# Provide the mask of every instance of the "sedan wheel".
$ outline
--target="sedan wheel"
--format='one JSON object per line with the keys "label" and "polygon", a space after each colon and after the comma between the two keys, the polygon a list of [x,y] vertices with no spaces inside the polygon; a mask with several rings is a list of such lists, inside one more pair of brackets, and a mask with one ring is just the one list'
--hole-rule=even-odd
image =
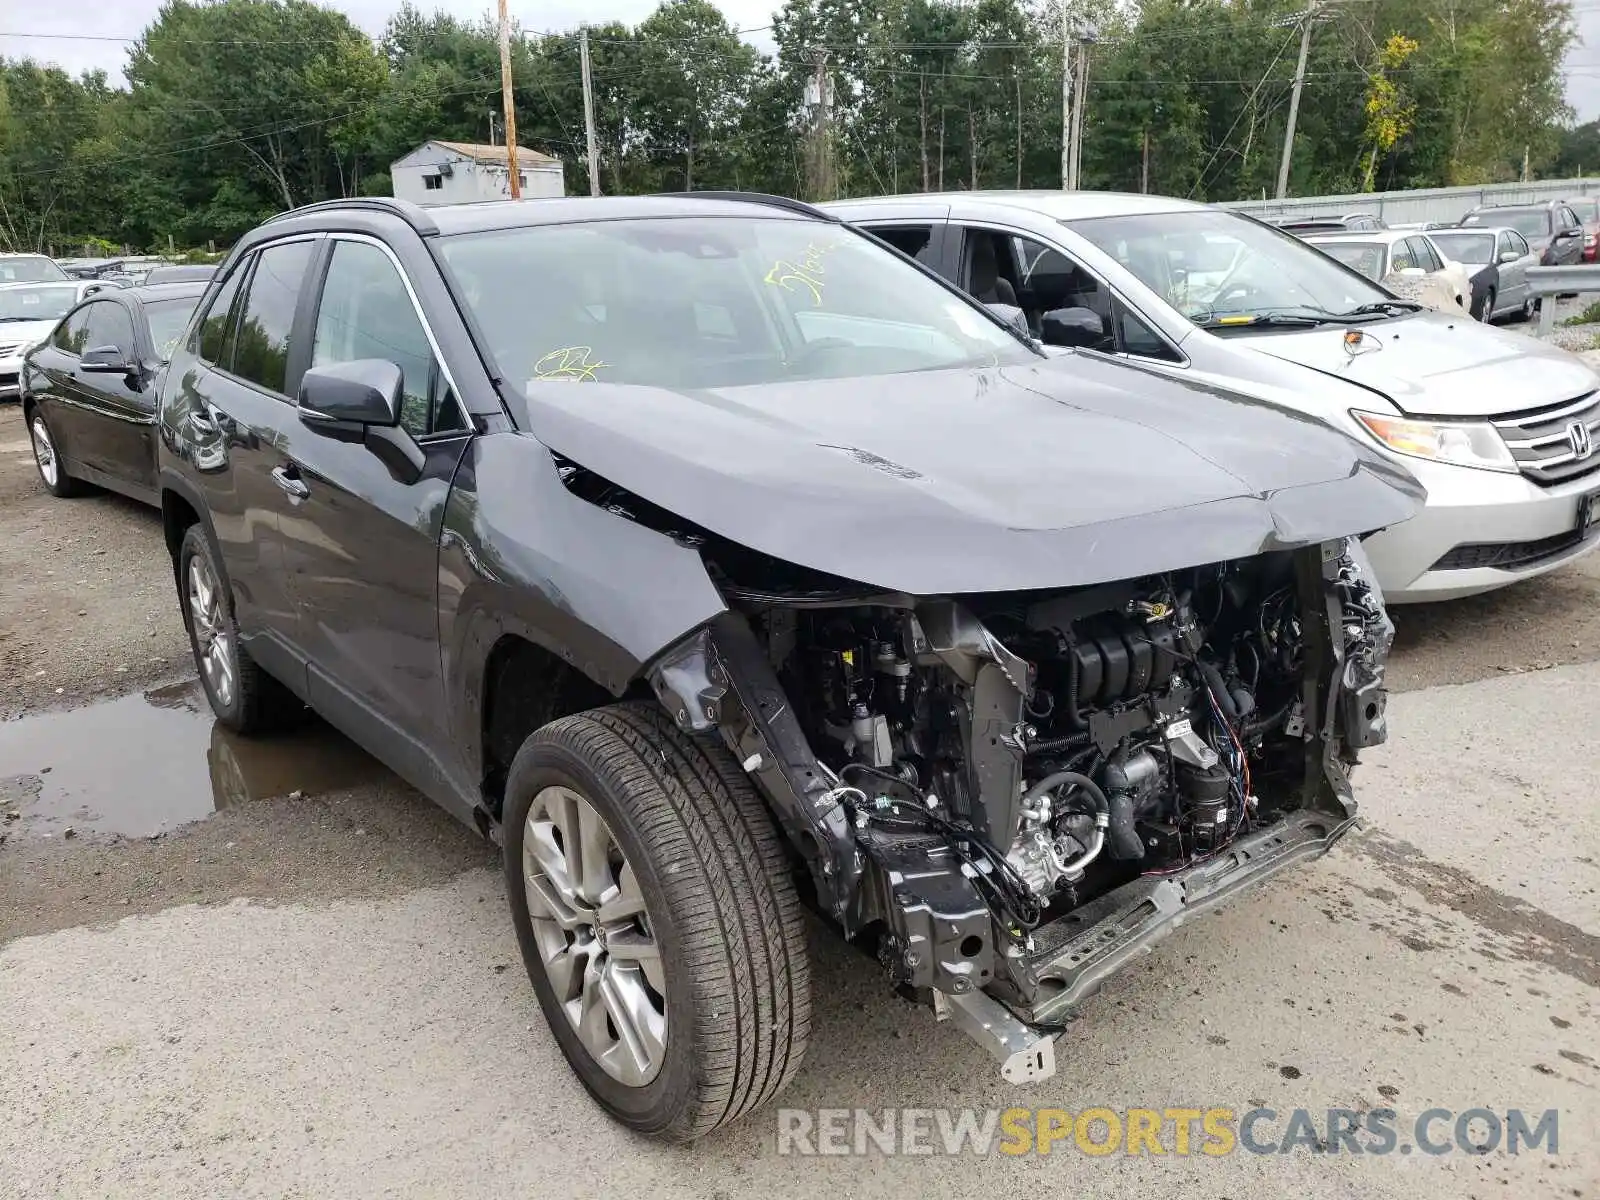
{"label": "sedan wheel", "polygon": [[52,495],[63,498],[76,494],[79,490],[79,483],[66,470],[44,415],[36,409],[28,419],[29,436],[39,476],[46,488]]}
{"label": "sedan wheel", "polygon": [[1479,316],[1482,322],[1487,324],[1492,322],[1497,298],[1495,293],[1492,289],[1486,295]]}
{"label": "sedan wheel", "polygon": [[554,996],[590,1056],[608,1075],[627,1086],[640,1087],[654,1079],[664,1060],[668,1026],[661,955],[636,875],[607,823],[584,797],[566,787],[550,786],[534,796],[523,834],[523,884],[535,939]]}
{"label": "sedan wheel", "polygon": [[222,604],[221,589],[208,561],[199,554],[188,560],[187,577],[188,601],[199,664],[209,687],[218,704],[224,708],[232,708],[237,687],[238,667],[230,624]]}

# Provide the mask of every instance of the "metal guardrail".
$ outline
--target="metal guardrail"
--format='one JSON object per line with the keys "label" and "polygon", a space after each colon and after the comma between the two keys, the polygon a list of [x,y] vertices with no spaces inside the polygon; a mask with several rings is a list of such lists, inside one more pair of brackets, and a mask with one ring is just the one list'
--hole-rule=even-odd
{"label": "metal guardrail", "polygon": [[[1588,292],[1600,292],[1600,262],[1559,266],[1541,266],[1528,268],[1527,275],[1532,294],[1544,300],[1553,300],[1557,295]],[[1555,321],[1555,304],[1541,303],[1537,333],[1542,337],[1553,332]]]}

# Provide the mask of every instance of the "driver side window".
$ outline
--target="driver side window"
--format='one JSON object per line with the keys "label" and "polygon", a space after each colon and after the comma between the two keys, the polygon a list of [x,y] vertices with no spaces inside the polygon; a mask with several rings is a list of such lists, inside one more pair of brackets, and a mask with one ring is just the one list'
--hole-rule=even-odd
{"label": "driver side window", "polygon": [[[988,254],[981,241],[990,240],[998,279],[997,290],[1000,300],[1021,306],[1033,333],[1048,343],[1054,341],[1045,320],[1046,314],[1074,313],[1070,324],[1076,332],[1070,344],[1109,353],[1118,352],[1170,361],[1180,359],[1164,339],[1107,288],[1104,283],[1055,247],[1026,236],[975,229],[968,230],[963,285],[980,298],[994,303],[995,296],[980,295],[978,289],[985,281]],[[1090,314],[1099,321],[1101,333],[1095,338]],[[1002,293],[1007,288],[1015,299],[1006,301]]]}

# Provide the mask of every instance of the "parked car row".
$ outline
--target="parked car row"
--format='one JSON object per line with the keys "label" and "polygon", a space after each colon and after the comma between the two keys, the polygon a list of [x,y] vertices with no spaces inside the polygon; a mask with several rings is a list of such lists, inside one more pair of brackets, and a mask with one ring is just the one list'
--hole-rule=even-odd
{"label": "parked car row", "polygon": [[[1559,266],[1594,260],[1600,243],[1600,202],[1591,196],[1565,200],[1477,206],[1455,223],[1420,222],[1390,227],[1373,213],[1351,213],[1340,216],[1279,218],[1272,221],[1395,291],[1447,312],[1458,306],[1485,323],[1506,317],[1529,320],[1540,303],[1531,293],[1526,272],[1529,266]],[[1463,236],[1459,230],[1474,230],[1483,237]]]}
{"label": "parked car row", "polygon": [[213,280],[88,295],[25,357],[21,397],[42,479],[59,496],[89,479],[159,504],[197,671],[218,721],[251,734],[312,708],[503,851],[508,902],[528,975],[556,1042],[591,1096],[621,1123],[653,1135],[689,1141],[772,1099],[800,1069],[810,1025],[804,901],[836,935],[867,950],[892,985],[980,1041],[1014,1083],[1053,1074],[1053,1040],[1102,980],[1192,917],[1328,850],[1356,818],[1349,767],[1386,736],[1384,668],[1392,633],[1381,584],[1408,601],[1466,594],[1520,579],[1593,549],[1600,380],[1577,359],[1516,335],[1431,312],[1268,224],[1197,204],[1142,196],[971,192],[813,205],[722,193],[432,207],[369,198],[316,205],[275,218],[241,239]]}

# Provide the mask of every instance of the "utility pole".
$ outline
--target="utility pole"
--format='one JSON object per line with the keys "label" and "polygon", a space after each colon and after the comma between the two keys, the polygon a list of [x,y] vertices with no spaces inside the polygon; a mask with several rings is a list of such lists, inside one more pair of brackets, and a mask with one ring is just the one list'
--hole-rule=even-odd
{"label": "utility pole", "polygon": [[595,127],[588,31],[585,26],[580,35],[580,56],[586,139],[587,163],[591,196],[600,196],[599,154]]}
{"label": "utility pole", "polygon": [[1148,126],[1143,130],[1142,147],[1141,193],[1148,194],[1149,190],[1149,166],[1150,136]]}
{"label": "utility pole", "polygon": [[1073,45],[1072,41],[1073,21],[1070,3],[1063,2],[1061,31],[1063,83],[1062,94],[1062,135],[1061,172],[1063,190],[1073,190],[1072,167],[1072,134],[1074,119]]}
{"label": "utility pole", "polygon": [[1280,199],[1286,198],[1294,137],[1307,64],[1312,26],[1319,9],[1316,4],[1300,15],[1301,37],[1297,66],[1293,83],[1284,142],[1277,184],[1276,197]]}
{"label": "utility pole", "polygon": [[510,48],[510,31],[507,0],[499,0],[498,6],[499,28],[499,46],[501,65],[502,101],[504,112],[507,162],[510,196],[513,200],[521,200],[520,172],[517,160],[517,142]]}
{"label": "utility pole", "polygon": [[493,109],[488,112],[489,126],[489,138],[488,143],[491,147],[497,144],[495,140],[496,132],[495,127],[496,115]]}
{"label": "utility pole", "polygon": [[1071,176],[1071,189],[1076,190],[1080,185],[1083,135],[1086,117],[1089,52],[1089,37],[1085,35],[1079,37],[1077,48],[1078,64],[1075,80],[1076,91],[1072,143]]}
{"label": "utility pole", "polygon": [[836,188],[833,171],[831,128],[833,85],[826,68],[830,53],[826,48],[812,47],[802,51],[802,59],[814,67],[814,77],[808,89],[806,98],[811,107],[811,142],[809,186],[814,200],[826,200],[835,198]]}

